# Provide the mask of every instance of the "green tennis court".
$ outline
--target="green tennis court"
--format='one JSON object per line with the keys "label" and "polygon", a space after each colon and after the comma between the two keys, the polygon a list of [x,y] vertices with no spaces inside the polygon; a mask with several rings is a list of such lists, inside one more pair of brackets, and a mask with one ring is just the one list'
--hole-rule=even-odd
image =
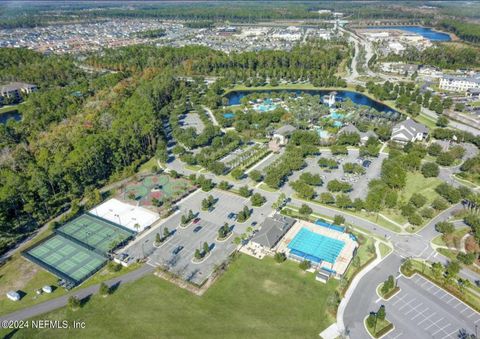
{"label": "green tennis court", "polygon": [[58,233],[65,235],[81,242],[103,253],[105,253],[113,249],[127,240],[133,235],[133,232],[129,231],[104,220],[88,214],[84,214],[79,217],[69,222],[57,230]]}
{"label": "green tennis court", "polygon": [[24,253],[26,257],[54,274],[75,284],[78,284],[90,276],[103,266],[106,261],[106,258],[60,235],[56,234]]}

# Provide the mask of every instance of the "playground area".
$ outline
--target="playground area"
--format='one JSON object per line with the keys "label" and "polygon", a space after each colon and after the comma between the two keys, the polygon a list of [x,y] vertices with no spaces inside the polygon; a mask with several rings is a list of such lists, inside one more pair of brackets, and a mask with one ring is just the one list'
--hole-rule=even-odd
{"label": "playground area", "polygon": [[174,202],[180,199],[193,189],[194,187],[188,180],[181,178],[176,179],[164,174],[157,175],[150,175],[140,180],[127,183],[121,192],[119,198],[126,202],[135,203],[139,206],[150,207],[159,207],[167,202]]}
{"label": "playground area", "polygon": [[79,284],[99,270],[106,262],[106,258],[69,239],[59,234],[55,234],[34,247],[23,253],[26,258],[59,277],[67,282],[71,287]]}
{"label": "playground area", "polygon": [[58,233],[74,241],[76,240],[81,242],[93,250],[103,254],[127,242],[134,234],[134,232],[130,230],[97,217],[89,214],[84,214],[69,222],[57,230]]}

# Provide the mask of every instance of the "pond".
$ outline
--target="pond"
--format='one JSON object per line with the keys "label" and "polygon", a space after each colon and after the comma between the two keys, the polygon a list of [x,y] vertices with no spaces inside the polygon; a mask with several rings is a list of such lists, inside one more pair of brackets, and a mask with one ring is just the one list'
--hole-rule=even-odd
{"label": "pond", "polygon": [[446,33],[435,31],[431,28],[424,27],[420,26],[375,26],[373,27],[368,27],[368,29],[374,29],[397,30],[401,30],[417,34],[431,41],[451,41],[450,35]]}
{"label": "pond", "polygon": [[[244,97],[255,92],[256,93],[276,93],[280,92],[295,93],[297,96],[303,93],[307,93],[311,95],[318,95],[322,97],[329,94],[334,91],[330,90],[304,90],[282,89],[277,90],[254,90],[250,91],[246,90],[240,91],[233,91],[226,94],[225,96],[228,100],[228,105],[236,105],[240,104],[240,100]],[[384,104],[380,102],[374,100],[361,93],[344,90],[336,90],[336,99],[341,101],[342,100],[348,99],[352,100],[355,104],[367,106],[371,107],[380,112],[396,112],[395,110]]]}
{"label": "pond", "polygon": [[21,120],[21,114],[16,110],[7,112],[3,113],[0,113],[0,124],[5,124],[9,119],[13,119],[17,121]]}

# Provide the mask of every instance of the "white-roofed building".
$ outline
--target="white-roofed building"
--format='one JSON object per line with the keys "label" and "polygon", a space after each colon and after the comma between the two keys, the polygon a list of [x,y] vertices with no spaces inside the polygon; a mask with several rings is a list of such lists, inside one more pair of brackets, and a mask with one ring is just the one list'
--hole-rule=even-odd
{"label": "white-roofed building", "polygon": [[141,232],[154,223],[160,218],[159,214],[142,207],[129,204],[113,198],[109,200],[91,210],[90,213],[94,215],[120,225],[139,233]]}

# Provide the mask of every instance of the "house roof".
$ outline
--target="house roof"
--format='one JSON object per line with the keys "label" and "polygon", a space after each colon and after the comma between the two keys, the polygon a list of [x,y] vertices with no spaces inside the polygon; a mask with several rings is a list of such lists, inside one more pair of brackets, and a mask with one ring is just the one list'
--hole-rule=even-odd
{"label": "house roof", "polygon": [[294,126],[287,124],[283,126],[274,131],[274,134],[276,134],[280,135],[285,136],[289,135],[297,129]]}
{"label": "house roof", "polygon": [[268,217],[262,222],[259,232],[250,240],[267,248],[273,248],[278,242],[293,225],[296,221],[295,219],[278,214],[276,214],[272,217]]}
{"label": "house roof", "polygon": [[428,129],[425,125],[418,123],[413,120],[409,118],[407,118],[407,119],[397,124],[393,127],[392,134],[392,139],[396,134],[401,133],[407,134],[412,137],[416,136],[418,133],[427,134],[429,130]]}
{"label": "house roof", "polygon": [[353,124],[349,123],[343,127],[339,130],[339,134],[346,133],[355,133],[360,134],[360,132]]}
{"label": "house roof", "polygon": [[370,137],[378,138],[377,134],[374,132],[370,130],[366,131],[368,132],[361,132],[360,134],[360,138],[363,139],[368,139]]}

